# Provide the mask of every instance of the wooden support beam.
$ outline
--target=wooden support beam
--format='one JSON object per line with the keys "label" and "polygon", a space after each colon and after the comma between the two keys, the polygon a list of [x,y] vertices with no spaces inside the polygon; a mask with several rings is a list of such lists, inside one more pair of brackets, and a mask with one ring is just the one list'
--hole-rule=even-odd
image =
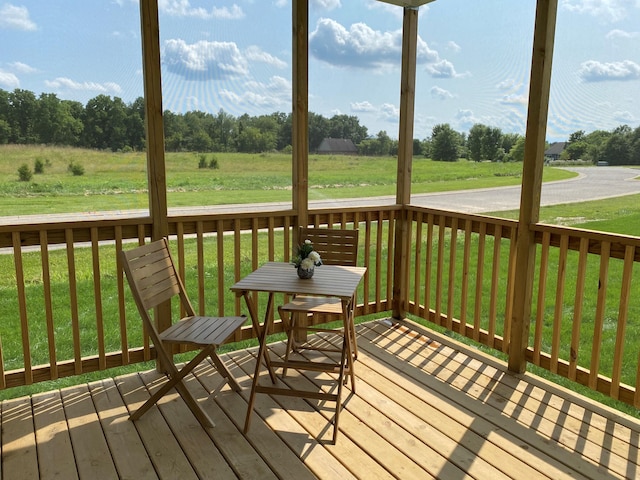
{"label": "wooden support beam", "polygon": [[516,243],[516,275],[514,287],[514,302],[512,311],[508,366],[511,371],[522,373],[526,368],[526,350],[528,345],[535,266],[536,245],[532,226],[538,222],[539,215],[550,86],[557,8],[557,0],[538,0],[537,4],[533,48],[523,170],[518,231]]}
{"label": "wooden support beam", "polygon": [[[396,203],[402,205],[409,205],[411,197],[411,183],[415,94],[418,17],[418,7],[405,7],[403,15],[403,36],[400,104],[399,134],[397,172],[397,184]],[[403,318],[406,311],[406,301],[408,293],[408,275],[409,223],[403,210],[402,216],[398,218],[395,233],[392,312],[394,318]]]}
{"label": "wooden support beam", "polygon": [[[145,0],[140,2],[141,31],[142,45],[144,91],[148,186],[149,194],[149,209],[152,222],[152,240],[157,240],[168,235],[168,218],[166,174],[164,144],[163,117],[161,75],[159,32],[158,0]],[[171,302],[166,302],[155,309],[154,315],[160,332],[171,326]]]}
{"label": "wooden support beam", "polygon": [[167,204],[167,190],[164,145],[162,92],[159,35],[158,0],[146,0],[140,2],[144,92],[148,184],[149,194],[149,209],[152,222],[152,241],[168,235]]}
{"label": "wooden support beam", "polygon": [[297,222],[294,226],[294,239],[299,226],[308,226],[308,166],[309,146],[308,123],[308,0],[292,0],[292,75],[293,79],[292,92],[293,103],[292,118],[292,172],[293,208],[297,215]]}

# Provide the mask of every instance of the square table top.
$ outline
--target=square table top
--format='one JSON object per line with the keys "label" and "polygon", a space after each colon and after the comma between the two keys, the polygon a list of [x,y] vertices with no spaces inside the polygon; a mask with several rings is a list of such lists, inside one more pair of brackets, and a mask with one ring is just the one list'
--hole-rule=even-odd
{"label": "square table top", "polygon": [[297,275],[296,268],[291,263],[281,262],[270,262],[263,265],[232,286],[231,290],[239,294],[246,291],[269,292],[276,292],[294,295],[294,294],[338,297],[344,300],[350,299],[353,295],[366,271],[366,267],[361,267],[330,265],[324,265],[315,268],[314,276],[309,279],[300,279]]}

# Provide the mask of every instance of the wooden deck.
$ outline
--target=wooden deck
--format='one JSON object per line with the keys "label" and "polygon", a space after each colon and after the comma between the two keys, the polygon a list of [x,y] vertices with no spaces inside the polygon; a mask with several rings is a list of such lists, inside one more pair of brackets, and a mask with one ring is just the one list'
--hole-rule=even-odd
{"label": "wooden deck", "polygon": [[[503,363],[408,322],[394,327],[385,320],[357,326],[360,354],[355,367],[358,379],[356,395],[346,389],[337,445],[330,445],[332,406],[298,398],[258,395],[251,429],[246,437],[242,431],[256,350],[238,351],[222,356],[245,389],[240,395],[231,391],[207,362],[201,365],[187,383],[217,425],[209,431],[203,430],[177,394],[167,396],[136,423],[128,421],[128,411],[143,403],[160,378],[156,372],[134,374],[2,403],[2,479],[63,478],[109,479],[113,478],[214,479],[399,478],[459,480],[465,478],[485,479],[588,478],[593,479],[640,478],[639,458],[640,422],[530,375],[516,376],[506,373]],[[305,372],[305,377],[291,371],[284,380],[290,385],[330,388],[324,373]],[[282,351],[283,344],[273,344],[275,351]],[[215,391],[209,400],[207,391]]]}

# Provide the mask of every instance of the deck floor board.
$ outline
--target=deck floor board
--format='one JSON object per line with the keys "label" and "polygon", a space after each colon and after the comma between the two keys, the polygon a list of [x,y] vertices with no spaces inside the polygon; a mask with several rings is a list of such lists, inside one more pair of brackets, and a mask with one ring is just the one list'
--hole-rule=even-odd
{"label": "deck floor board", "polygon": [[[397,324],[380,320],[357,325],[359,355],[356,364],[356,392],[351,392],[349,381],[344,389],[337,445],[331,444],[334,403],[317,400],[257,394],[250,432],[242,434],[257,348],[229,352],[220,356],[244,390],[236,394],[207,360],[185,379],[187,387],[217,426],[204,430],[174,390],[136,422],[128,421],[129,414],[141,405],[164,379],[155,371],[141,372],[2,402],[1,480],[43,478],[98,478],[169,479],[173,478],[272,479],[460,479],[640,479],[639,461],[640,421],[529,374],[515,375],[508,373],[503,362],[408,321]],[[286,377],[278,376],[278,388],[308,388],[316,392],[336,389],[332,373],[290,370]],[[310,339],[317,344],[335,343],[335,337],[318,335]],[[283,355],[284,343],[271,344],[271,355]],[[325,353],[300,353],[308,358]],[[260,382],[271,382],[265,373]]]}

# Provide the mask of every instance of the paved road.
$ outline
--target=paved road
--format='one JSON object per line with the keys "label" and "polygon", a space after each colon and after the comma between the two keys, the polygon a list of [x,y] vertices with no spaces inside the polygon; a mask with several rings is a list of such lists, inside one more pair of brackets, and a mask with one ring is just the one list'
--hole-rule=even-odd
{"label": "paved road", "polygon": [[[541,200],[542,206],[588,201],[640,193],[640,169],[619,167],[574,167],[565,169],[579,173],[578,177],[567,180],[547,183],[542,185]],[[433,208],[454,210],[470,213],[519,209],[521,186],[440,193],[436,194],[413,195],[412,203]]]}
{"label": "paved road", "polygon": [[[541,202],[543,206],[548,205],[586,201],[640,193],[640,168],[610,167],[575,167],[566,169],[579,173],[577,178],[543,184]],[[520,201],[520,186],[412,195],[412,204],[433,208],[471,213],[476,213],[518,209]],[[169,209],[172,214],[226,213],[289,209],[290,203],[251,204],[175,208]],[[144,215],[145,210],[126,210],[107,212],[90,212],[75,214],[48,215],[46,220],[51,222],[77,220],[119,218]],[[360,206],[392,205],[396,202],[394,196],[358,199],[315,201],[309,203],[312,208],[356,207]],[[35,216],[0,217],[0,225],[43,221],[43,215]]]}

